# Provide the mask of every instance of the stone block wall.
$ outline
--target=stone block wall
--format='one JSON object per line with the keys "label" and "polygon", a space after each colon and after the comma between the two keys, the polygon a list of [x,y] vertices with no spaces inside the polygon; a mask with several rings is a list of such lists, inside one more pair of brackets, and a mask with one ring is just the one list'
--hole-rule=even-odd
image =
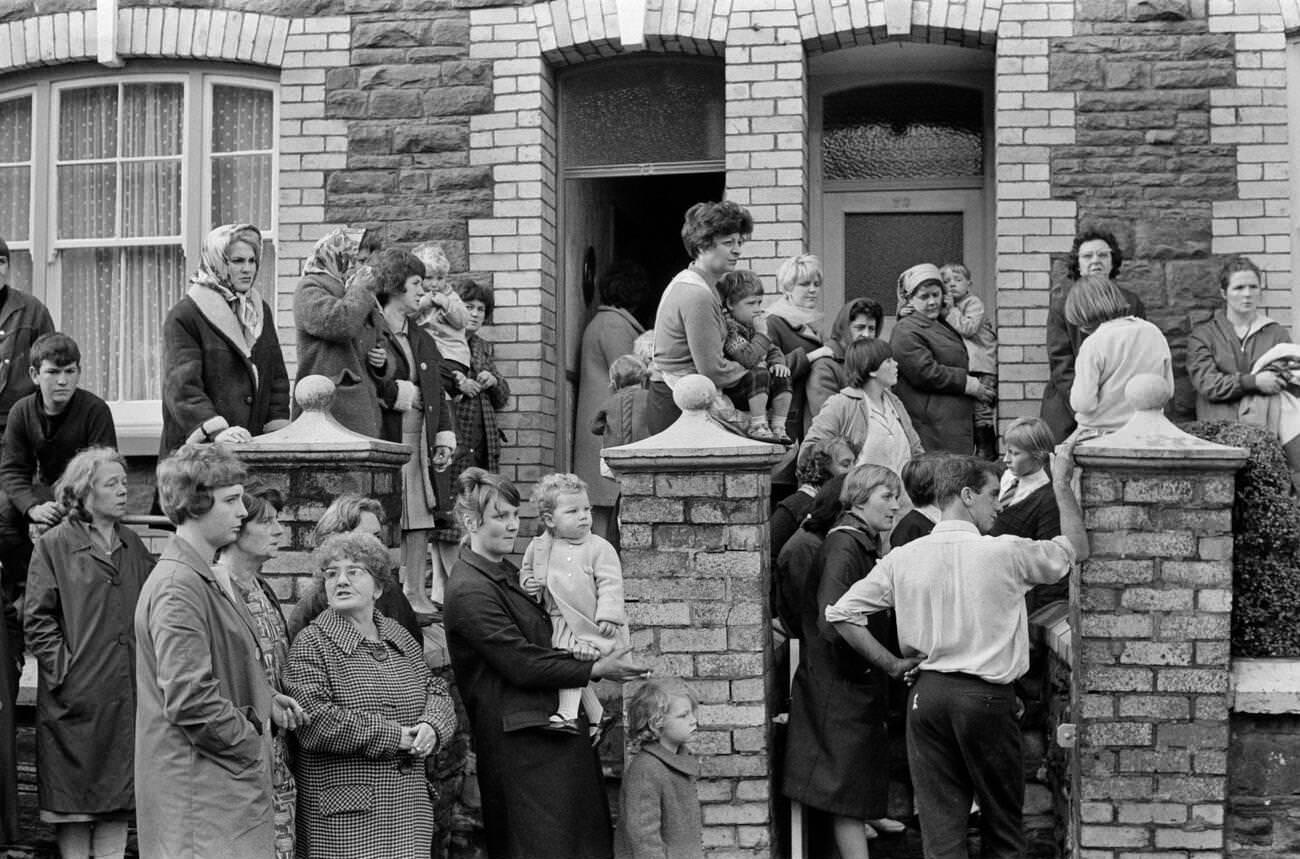
{"label": "stone block wall", "polygon": [[1117,859],[1121,856],[1221,856],[1225,843],[1227,780],[1229,655],[1232,567],[1231,505],[1235,492],[1231,470],[1162,470],[1157,461],[1138,468],[1131,462],[1089,463],[1081,481],[1093,556],[1082,565],[1078,604],[1076,695],[1079,702],[1080,856],[1089,859]]}
{"label": "stone block wall", "polygon": [[1300,716],[1293,714],[1274,714],[1262,715],[1235,713],[1231,721],[1231,743],[1228,748],[1230,795],[1227,854],[1235,859],[1280,859],[1300,856],[1300,771],[1294,763],[1300,755]]}
{"label": "stone block wall", "polygon": [[697,698],[700,728],[691,750],[701,758],[700,797],[703,803],[704,841],[709,857],[757,857],[770,855],[775,842],[772,806],[771,703],[775,694],[768,599],[768,480],[756,470],[728,469],[721,464],[689,472],[650,470],[623,471],[622,554],[627,609],[634,648],[650,658],[655,676],[682,676]]}

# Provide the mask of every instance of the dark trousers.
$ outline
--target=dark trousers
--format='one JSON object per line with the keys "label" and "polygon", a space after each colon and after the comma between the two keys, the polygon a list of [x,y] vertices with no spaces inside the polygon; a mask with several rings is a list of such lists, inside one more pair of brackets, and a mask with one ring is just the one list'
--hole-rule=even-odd
{"label": "dark trousers", "polygon": [[22,602],[25,592],[28,571],[34,547],[30,539],[23,535],[14,534],[0,537],[0,581],[2,581],[4,598],[22,614]]}
{"label": "dark trousers", "polygon": [[645,420],[649,434],[653,435],[663,431],[673,424],[681,413],[673,398],[673,392],[664,381],[654,381],[649,384],[646,402]]}
{"label": "dark trousers", "polygon": [[923,671],[910,693],[907,717],[907,749],[926,859],[967,859],[966,831],[972,799],[978,799],[981,815],[981,842],[984,859],[1019,859],[1025,855],[1026,843],[1022,827],[1024,792],[1023,753],[1016,697],[1012,686],[992,684],[970,675]]}

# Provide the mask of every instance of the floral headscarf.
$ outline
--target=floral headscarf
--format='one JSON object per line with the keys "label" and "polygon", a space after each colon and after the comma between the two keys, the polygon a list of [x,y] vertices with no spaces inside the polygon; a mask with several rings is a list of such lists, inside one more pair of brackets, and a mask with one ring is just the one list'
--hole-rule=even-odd
{"label": "floral headscarf", "polygon": [[365,232],[364,228],[338,228],[321,238],[315,245],[312,255],[304,265],[303,275],[323,275],[335,278],[340,282],[346,281],[355,263]]}
{"label": "floral headscarf", "polygon": [[944,284],[938,267],[928,263],[922,263],[913,266],[904,271],[898,278],[898,296],[900,308],[909,303],[922,286],[933,283],[941,287],[944,296],[947,297],[947,289]]}
{"label": "floral headscarf", "polygon": [[262,233],[252,224],[227,224],[212,230],[203,241],[198,269],[191,278],[191,284],[212,289],[219,293],[233,311],[250,346],[260,338],[264,321],[263,302],[256,289],[250,288],[246,293],[238,293],[233,288],[228,256],[231,247],[238,242],[247,243],[252,250],[259,267],[262,249]]}

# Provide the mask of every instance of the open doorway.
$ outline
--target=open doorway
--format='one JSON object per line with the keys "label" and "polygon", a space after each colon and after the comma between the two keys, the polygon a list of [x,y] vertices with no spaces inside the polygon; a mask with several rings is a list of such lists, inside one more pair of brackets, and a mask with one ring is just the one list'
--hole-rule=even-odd
{"label": "open doorway", "polygon": [[565,411],[569,443],[562,448],[571,456],[575,427],[582,332],[600,303],[597,285],[600,275],[616,261],[634,262],[646,269],[649,285],[633,313],[645,328],[652,327],[660,296],[674,275],[689,263],[680,236],[685,211],[697,202],[722,199],[726,174],[717,172],[568,179],[565,184],[564,216],[564,378],[569,406]]}

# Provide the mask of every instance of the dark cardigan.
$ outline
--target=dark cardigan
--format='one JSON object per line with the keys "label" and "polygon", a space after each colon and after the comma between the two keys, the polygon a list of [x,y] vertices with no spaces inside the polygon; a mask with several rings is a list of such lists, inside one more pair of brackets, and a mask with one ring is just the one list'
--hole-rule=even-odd
{"label": "dark cardigan", "polygon": [[1023,501],[1004,507],[997,517],[989,533],[991,537],[1007,534],[1035,540],[1049,540],[1061,534],[1058,509],[1052,487],[1050,482],[1031,492]]}

